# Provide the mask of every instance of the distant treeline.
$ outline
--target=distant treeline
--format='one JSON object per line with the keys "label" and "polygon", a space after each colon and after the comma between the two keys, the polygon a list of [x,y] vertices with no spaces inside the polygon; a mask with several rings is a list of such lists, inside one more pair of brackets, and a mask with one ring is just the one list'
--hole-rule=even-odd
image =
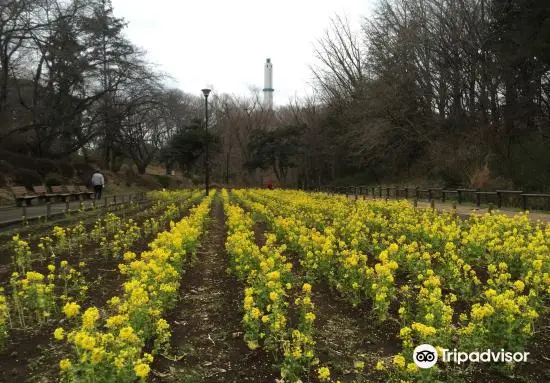
{"label": "distant treeline", "polygon": [[547,0],[382,0],[377,3],[373,14],[363,20],[361,31],[353,29],[347,19],[336,17],[316,47],[318,65],[313,68],[322,102],[327,109],[323,127],[318,130],[317,143],[326,155],[322,158],[311,157],[308,172],[315,175],[316,168],[324,169],[323,178],[328,180],[362,174],[362,182],[377,182],[413,179],[432,179],[448,186],[467,185],[482,187],[520,187],[526,190],[547,190],[550,185],[550,10]]}
{"label": "distant treeline", "polygon": [[150,162],[161,162],[171,169],[177,166],[197,183],[201,182],[205,144],[209,142],[213,181],[252,186],[272,177],[281,185],[315,187],[334,184],[421,183],[451,187],[466,186],[546,191],[550,185],[550,65],[550,8],[545,0],[378,0],[372,14],[362,20],[361,28],[353,28],[346,18],[335,17],[315,46],[316,63],[312,68],[316,83],[316,95],[287,103],[273,111],[264,109],[258,88],[245,97],[214,93],[210,97],[209,135],[204,134],[204,101],[198,89],[186,93],[163,86],[166,77],[147,62],[145,54],[123,36],[125,21],[114,16],[109,0],[10,0],[0,3],[0,149],[43,158],[93,161],[115,171],[125,162],[132,161],[141,174]]}

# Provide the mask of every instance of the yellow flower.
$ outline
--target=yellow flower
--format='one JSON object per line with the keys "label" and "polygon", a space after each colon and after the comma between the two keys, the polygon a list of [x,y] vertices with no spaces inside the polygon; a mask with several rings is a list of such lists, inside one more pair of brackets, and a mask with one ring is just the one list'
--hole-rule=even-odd
{"label": "yellow flower", "polygon": [[267,274],[267,279],[270,281],[275,281],[279,280],[280,276],[280,275],[279,271],[274,271]]}
{"label": "yellow flower", "polygon": [[131,326],[127,326],[123,328],[122,328],[119,333],[119,337],[123,340],[130,341],[136,341],[138,338],[134,331],[134,330]]}
{"label": "yellow flower", "polygon": [[516,280],[514,283],[514,287],[519,291],[517,292],[522,292],[524,290],[525,286],[525,284],[520,280]]}
{"label": "yellow flower", "polygon": [[166,330],[170,328],[170,326],[166,320],[162,318],[157,321],[157,329],[162,330]]}
{"label": "yellow flower", "polygon": [[114,306],[118,306],[120,303],[120,298],[117,296],[116,296],[112,298],[107,302],[111,305]]}
{"label": "yellow flower", "polygon": [[322,367],[317,370],[318,374],[318,377],[320,381],[328,381],[330,378],[330,371],[328,367]]}
{"label": "yellow flower", "polygon": [[247,343],[247,347],[248,346],[250,350],[254,350],[258,348],[259,345],[258,345],[257,341],[248,341]]}
{"label": "yellow flower", "polygon": [[82,316],[83,327],[87,329],[91,329],[95,327],[95,323],[99,317],[99,310],[95,307],[91,307],[86,310]]}
{"label": "yellow flower", "polygon": [[54,332],[54,336],[56,340],[63,340],[65,336],[64,329],[60,327],[61,328],[57,328]]}
{"label": "yellow flower", "polygon": [[59,362],[60,369],[63,371],[65,371],[71,368],[72,364],[70,360],[68,359],[64,359]]}
{"label": "yellow flower", "polygon": [[255,307],[254,307],[251,312],[251,316],[255,319],[258,319],[261,315],[261,313],[259,309]]}
{"label": "yellow flower", "polygon": [[385,370],[386,368],[385,363],[384,365],[384,361],[379,360],[376,365],[375,368],[376,370],[381,371]]}
{"label": "yellow flower", "polygon": [[409,373],[413,373],[417,371],[418,370],[418,366],[414,363],[408,363],[407,366],[407,370]]}
{"label": "yellow flower", "polygon": [[272,291],[271,293],[270,291],[269,297],[271,301],[276,301],[278,298],[278,294],[276,292]]}
{"label": "yellow flower", "polygon": [[64,305],[63,311],[67,317],[68,318],[74,317],[75,316],[79,313],[80,309],[80,305],[74,302],[71,302]]}
{"label": "yellow flower", "polygon": [[108,328],[112,328],[117,327],[124,323],[128,320],[128,316],[126,315],[117,315],[107,318],[105,325]]}
{"label": "yellow flower", "polygon": [[302,287],[303,292],[308,293],[312,292],[311,291],[312,286],[308,283],[304,283]]}
{"label": "yellow flower", "polygon": [[128,262],[134,260],[136,258],[136,254],[130,251],[124,252],[123,259]]}
{"label": "yellow flower", "polygon": [[94,348],[92,351],[91,360],[93,364],[96,364],[102,361],[105,351],[101,348]]}
{"label": "yellow flower", "polygon": [[363,370],[365,363],[362,361],[354,361],[354,368],[358,370]]}
{"label": "yellow flower", "polygon": [[86,332],[80,331],[75,336],[74,340],[76,345],[86,350],[93,350],[96,344],[96,341],[94,337],[87,334]]}
{"label": "yellow flower", "polygon": [[399,354],[395,356],[394,355],[393,362],[394,364],[401,368],[404,368],[406,363],[404,356],[400,354]]}
{"label": "yellow flower", "polygon": [[149,365],[144,363],[140,363],[135,366],[134,369],[135,372],[137,377],[142,378],[146,378],[148,375],[150,371],[150,369]]}
{"label": "yellow flower", "polygon": [[312,323],[315,319],[316,317],[314,313],[310,312],[309,312],[305,314],[305,318],[307,322]]}
{"label": "yellow flower", "polygon": [[49,265],[48,266],[48,270],[53,273],[55,270],[55,266],[51,264]]}
{"label": "yellow flower", "polygon": [[34,281],[39,282],[43,281],[44,277],[44,275],[40,273],[31,271],[30,271],[26,273],[26,276],[29,281]]}

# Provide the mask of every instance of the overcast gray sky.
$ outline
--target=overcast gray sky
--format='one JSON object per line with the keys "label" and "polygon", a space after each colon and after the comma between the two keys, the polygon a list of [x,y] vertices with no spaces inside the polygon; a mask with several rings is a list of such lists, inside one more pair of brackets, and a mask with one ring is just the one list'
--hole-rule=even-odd
{"label": "overcast gray sky", "polygon": [[202,87],[211,86],[218,92],[242,95],[247,94],[249,85],[263,88],[263,68],[266,58],[270,57],[273,63],[274,101],[275,105],[282,105],[295,95],[302,96],[310,92],[311,74],[308,66],[313,63],[313,44],[323,33],[328,26],[330,17],[336,14],[346,15],[351,22],[358,24],[361,17],[368,15],[373,0],[154,0],[150,1],[134,0],[112,0],[115,15],[126,19],[129,23],[126,34],[134,44],[146,50],[151,61],[160,65],[160,69],[172,75],[177,82],[177,87],[188,93],[199,93]]}

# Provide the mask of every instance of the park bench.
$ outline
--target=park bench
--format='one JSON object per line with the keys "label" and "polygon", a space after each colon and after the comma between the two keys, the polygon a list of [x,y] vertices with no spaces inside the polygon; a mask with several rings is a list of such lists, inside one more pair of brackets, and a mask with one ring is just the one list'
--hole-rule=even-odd
{"label": "park bench", "polygon": [[77,197],[77,199],[79,199],[87,193],[80,191],[80,190],[77,186],[71,185],[66,185],[66,189],[68,193],[69,193],[73,196]]}
{"label": "park bench", "polygon": [[36,185],[38,186],[33,186],[33,190],[36,195],[38,196],[39,200],[42,199],[48,202],[52,199],[56,199],[54,198],[58,195],[54,193],[49,193],[44,185]]}
{"label": "park bench", "polygon": [[22,201],[25,201],[26,205],[30,207],[32,200],[38,198],[38,196],[33,194],[29,194],[25,186],[14,186],[10,188],[12,192],[16,201],[16,205],[21,206]]}
{"label": "park bench", "polygon": [[80,191],[81,195],[88,199],[92,199],[93,195],[94,195],[94,191],[84,185],[77,185],[76,188]]}
{"label": "park bench", "polygon": [[51,187],[53,193],[55,193],[57,197],[61,198],[64,201],[62,202],[67,202],[69,198],[72,194],[67,192],[64,190],[63,190],[62,186],[58,185],[55,185]]}

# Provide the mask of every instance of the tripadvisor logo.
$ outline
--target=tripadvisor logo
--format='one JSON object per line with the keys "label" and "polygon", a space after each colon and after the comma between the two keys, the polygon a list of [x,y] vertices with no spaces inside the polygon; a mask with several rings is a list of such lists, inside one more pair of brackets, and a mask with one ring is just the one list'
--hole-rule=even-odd
{"label": "tripadvisor logo", "polygon": [[[477,351],[471,352],[470,353],[458,351],[455,348],[452,352],[448,349],[439,348],[441,356],[441,360],[444,362],[452,362],[459,365],[466,362],[526,362],[529,354],[529,352],[509,352],[502,349],[499,351],[495,352],[489,349],[481,352]],[[420,368],[424,368],[424,369],[433,367],[438,362],[438,351],[431,345],[427,344],[423,344],[416,347],[413,353],[413,359],[415,364]]]}
{"label": "tripadvisor logo", "polygon": [[423,344],[416,347],[413,353],[413,359],[415,364],[420,368],[426,369],[434,366],[437,362],[438,358],[438,354],[436,349],[431,345],[427,344]]}

